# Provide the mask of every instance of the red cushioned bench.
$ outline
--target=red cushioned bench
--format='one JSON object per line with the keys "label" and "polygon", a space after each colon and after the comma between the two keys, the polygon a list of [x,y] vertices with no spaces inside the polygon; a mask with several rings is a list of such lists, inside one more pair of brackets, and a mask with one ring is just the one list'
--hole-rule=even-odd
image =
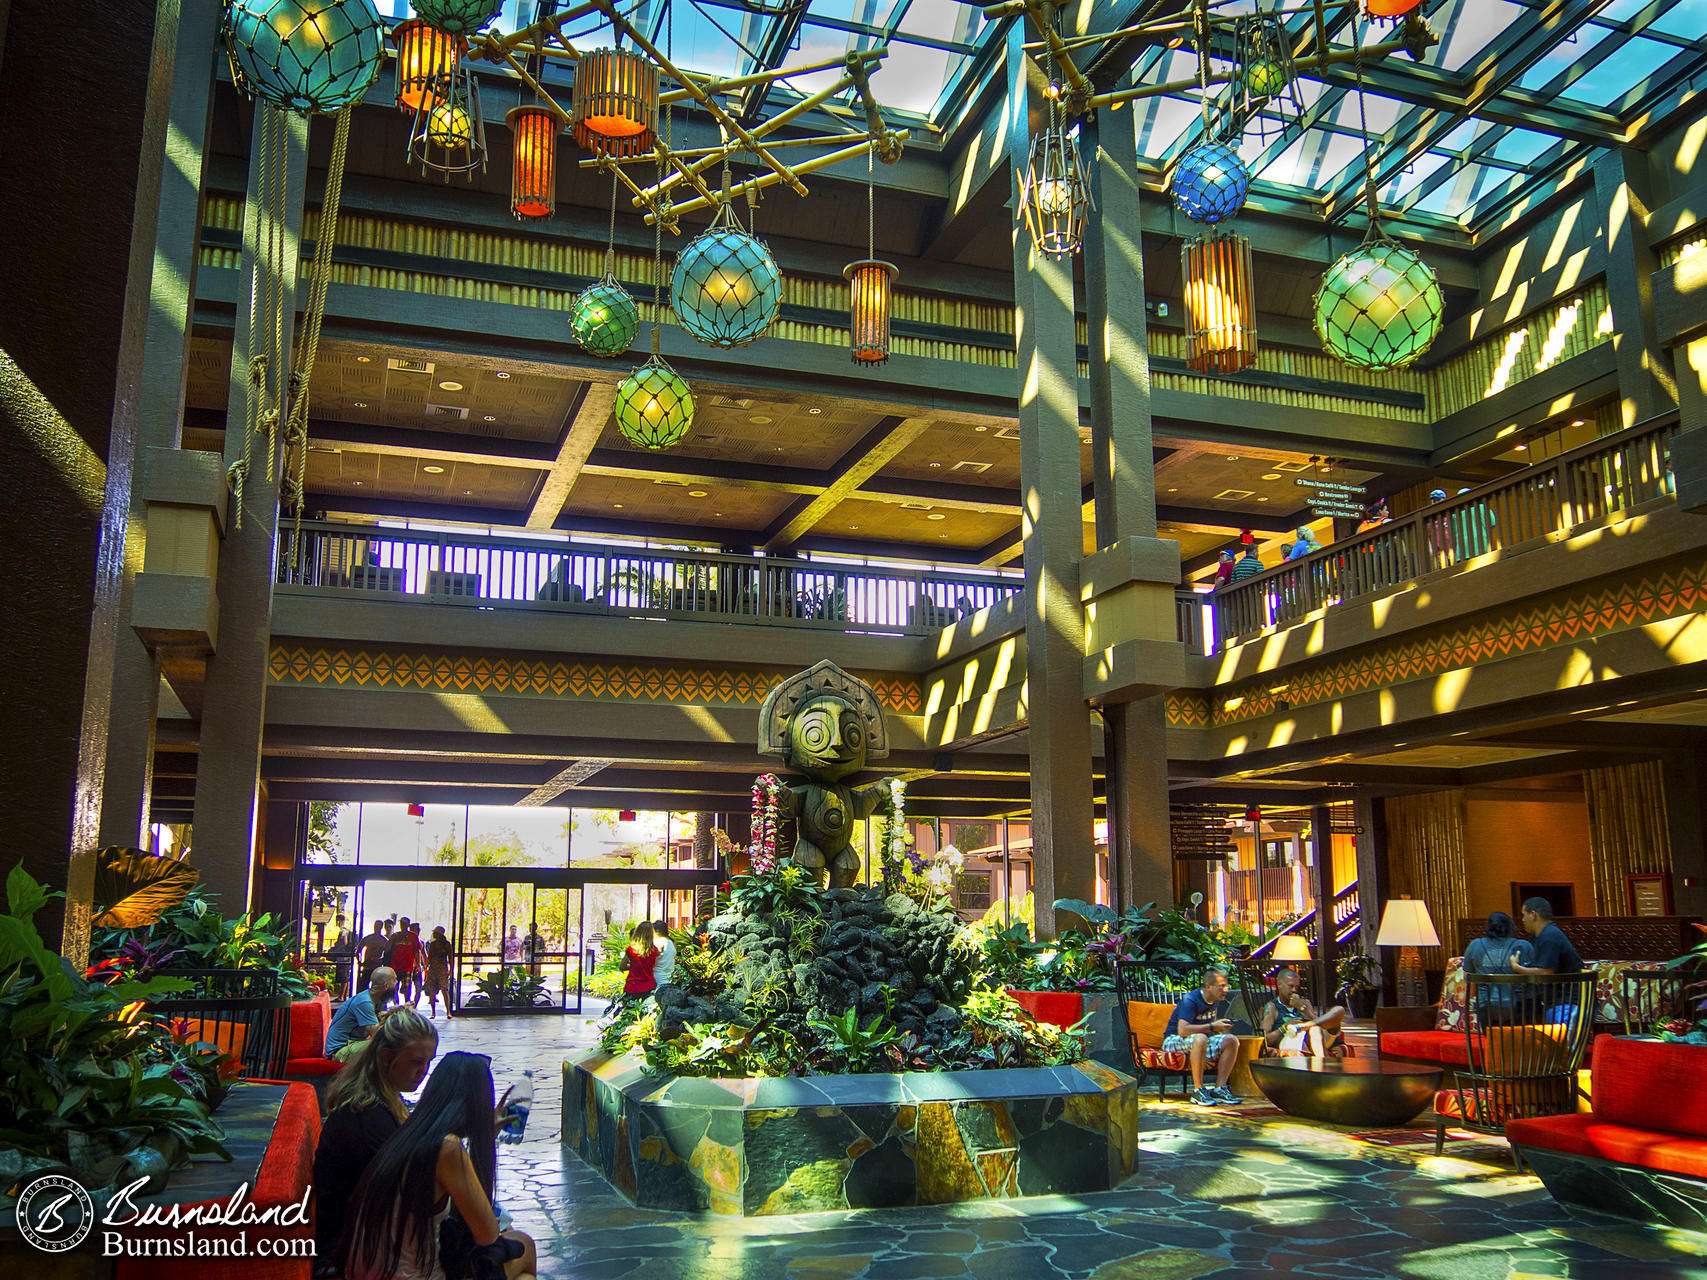
{"label": "red cushioned bench", "polygon": [[321,990],[310,1000],[293,1003],[290,1009],[290,1028],[288,1054],[284,1073],[287,1078],[311,1085],[317,1096],[323,1099],[325,1087],[331,1077],[342,1069],[343,1064],[323,1055],[331,1018],[329,994]]}
{"label": "red cushioned bench", "polygon": [[1707,1047],[1601,1035],[1593,1045],[1591,1112],[1509,1121],[1504,1132],[1518,1158],[1534,1170],[1557,1201],[1566,1208],[1696,1231],[1707,1231]]}

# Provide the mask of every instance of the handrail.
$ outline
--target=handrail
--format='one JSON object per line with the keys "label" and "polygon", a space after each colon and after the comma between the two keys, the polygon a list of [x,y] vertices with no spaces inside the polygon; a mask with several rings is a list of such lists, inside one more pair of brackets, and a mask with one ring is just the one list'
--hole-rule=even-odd
{"label": "handrail", "polygon": [[1678,421],[1674,418],[1638,425],[1578,447],[1548,461],[1337,542],[1321,550],[1218,589],[1214,598],[1216,637],[1222,645],[1298,620],[1325,606],[1381,592],[1433,572],[1449,569],[1486,554],[1526,549],[1586,525],[1675,494],[1668,449]]}
{"label": "handrail", "polygon": [[[899,635],[928,635],[1024,591],[1024,579],[1014,574],[985,576],[930,570],[871,568],[770,556],[642,548],[306,520],[299,533],[281,533],[276,582],[282,591],[384,599],[696,621],[773,625]],[[1205,653],[1204,596],[1186,589],[1176,590],[1176,625],[1188,652]]]}
{"label": "handrail", "polygon": [[614,546],[305,520],[300,533],[281,536],[277,581],[282,588],[314,592],[357,592],[367,597],[645,617],[727,621],[916,635],[927,634],[1024,590],[1021,578],[854,567],[785,558]]}
{"label": "handrail", "polygon": [[[1312,907],[1263,941],[1251,947],[1245,957],[1247,961],[1259,961],[1270,958],[1273,950],[1280,938],[1290,935],[1302,934],[1313,947],[1320,942],[1319,908]],[[1330,903],[1330,913],[1334,923],[1336,944],[1355,933],[1361,922],[1361,903],[1358,883],[1354,882],[1336,893]]]}

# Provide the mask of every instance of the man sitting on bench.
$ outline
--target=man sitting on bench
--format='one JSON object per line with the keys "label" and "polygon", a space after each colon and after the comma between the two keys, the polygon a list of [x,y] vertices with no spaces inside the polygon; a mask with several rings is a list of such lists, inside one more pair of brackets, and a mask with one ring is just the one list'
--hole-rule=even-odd
{"label": "man sitting on bench", "polygon": [[[1203,1107],[1222,1103],[1237,1104],[1242,1100],[1227,1088],[1227,1082],[1237,1064],[1241,1048],[1238,1036],[1232,1033],[1233,1022],[1226,1017],[1228,985],[1226,971],[1212,966],[1204,971],[1200,990],[1187,993],[1177,1004],[1169,1019],[1162,1045],[1163,1051],[1183,1053],[1188,1057],[1194,1085],[1191,1101]],[[1203,1079],[1207,1060],[1217,1064],[1217,1083],[1205,1089]]]}

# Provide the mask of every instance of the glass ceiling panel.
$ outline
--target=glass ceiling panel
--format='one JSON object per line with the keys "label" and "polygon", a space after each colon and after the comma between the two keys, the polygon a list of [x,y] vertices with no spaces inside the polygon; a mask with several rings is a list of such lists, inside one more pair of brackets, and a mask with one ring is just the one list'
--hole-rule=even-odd
{"label": "glass ceiling panel", "polygon": [[1707,0],[1682,0],[1673,9],[1652,24],[1650,29],[1687,40],[1700,41],[1707,32]]}
{"label": "glass ceiling panel", "polygon": [[1456,72],[1475,59],[1489,43],[1517,25],[1532,25],[1535,19],[1532,12],[1507,0],[1446,0],[1432,11],[1428,24],[1440,37],[1440,42],[1428,51],[1423,60],[1426,64]]}
{"label": "glass ceiling panel", "polygon": [[1648,77],[1670,62],[1680,51],[1673,46],[1638,37],[1633,37],[1563,91],[1560,97],[1602,107],[1616,103]]}

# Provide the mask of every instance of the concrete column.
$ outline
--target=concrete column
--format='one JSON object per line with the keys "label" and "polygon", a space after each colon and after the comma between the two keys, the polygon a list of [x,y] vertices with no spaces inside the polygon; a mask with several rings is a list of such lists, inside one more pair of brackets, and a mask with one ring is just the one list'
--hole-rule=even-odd
{"label": "concrete column", "polygon": [[[1166,621],[1150,629],[1149,640],[1174,641],[1171,596],[1178,579],[1178,544],[1157,540],[1150,384],[1135,136],[1131,110],[1101,109],[1082,126],[1081,143],[1088,162],[1095,207],[1086,226],[1085,266],[1096,531],[1099,550],[1127,541],[1136,544],[1134,560],[1153,566],[1154,581],[1134,582],[1122,588],[1128,595],[1152,597],[1143,611],[1153,620],[1159,608]],[[1117,903],[1134,906],[1174,900],[1174,882],[1169,823],[1165,696],[1153,694],[1103,703],[1111,865]]]}
{"label": "concrete column", "polygon": [[[1387,859],[1385,809],[1383,801],[1365,797],[1353,801],[1354,824],[1357,829],[1356,854],[1361,923],[1357,948],[1367,955],[1382,959],[1375,941],[1379,929],[1382,906],[1388,893],[1390,883]],[[1393,974],[1383,965],[1384,999],[1391,1004],[1394,998]]]}
{"label": "concrete column", "polygon": [[[215,79],[214,66],[223,7],[219,0],[182,0],[178,6],[176,54],[164,63],[164,79],[159,91],[170,94],[169,125],[165,137],[140,383],[135,405],[139,459],[151,448],[178,449],[186,391],[192,304],[200,238],[200,191]],[[126,529],[119,625],[113,653],[112,685],[99,839],[101,845],[139,845],[148,822],[161,664],[159,652],[145,643],[130,626],[135,577],[142,563],[146,529],[146,477],[131,489]]]}
{"label": "concrete column", "polygon": [[[265,438],[252,447],[239,524],[236,498],[232,502],[217,570],[218,647],[207,662],[196,780],[193,844],[203,886],[221,895],[221,907],[228,915],[240,913],[250,902],[255,851],[260,761],[270,642],[270,614],[276,565],[280,464],[269,478]],[[286,249],[275,284],[285,290],[286,321],[282,373],[288,374],[306,164],[307,120],[289,116],[284,213]],[[244,456],[244,425],[250,420],[250,356],[264,352],[265,334],[251,331],[247,296],[239,298],[223,459],[228,467]],[[252,160],[245,217],[241,278],[250,281],[252,258],[261,245],[257,166]],[[251,137],[251,158],[259,155],[266,116],[257,110]]]}
{"label": "concrete column", "polygon": [[[1093,794],[1090,725],[1082,678],[1086,634],[1078,580],[1083,545],[1073,264],[1038,253],[1020,217],[1012,221],[1021,462],[1023,564],[1026,576],[1027,700],[1031,781],[1035,925],[1040,938],[1056,933],[1054,900],[1065,897],[1094,900]],[[1039,124],[1043,119],[1040,72],[1022,49],[1024,25],[1016,22],[1008,35],[1008,148],[1017,185],[1028,165],[1033,109]]]}
{"label": "concrete column", "polygon": [[1311,807],[1310,815],[1313,850],[1313,865],[1311,869],[1311,886],[1317,902],[1318,942],[1315,952],[1316,979],[1314,989],[1315,1001],[1319,1009],[1328,1008],[1335,985],[1335,964],[1337,960],[1336,927],[1333,919],[1332,832],[1332,811],[1326,804]]}
{"label": "concrete column", "polygon": [[1671,852],[1673,909],[1677,914],[1707,917],[1707,826],[1707,789],[1704,784],[1702,763],[1694,751],[1666,752],[1661,761],[1669,844]]}
{"label": "concrete column", "polygon": [[1659,340],[1653,305],[1652,277],[1659,268],[1658,258],[1647,239],[1646,220],[1648,213],[1646,155],[1621,147],[1604,153],[1595,164],[1594,175],[1607,261],[1607,286],[1613,321],[1613,339],[1622,404],[1622,423],[1626,428],[1677,406],[1677,386],[1670,359]]}

